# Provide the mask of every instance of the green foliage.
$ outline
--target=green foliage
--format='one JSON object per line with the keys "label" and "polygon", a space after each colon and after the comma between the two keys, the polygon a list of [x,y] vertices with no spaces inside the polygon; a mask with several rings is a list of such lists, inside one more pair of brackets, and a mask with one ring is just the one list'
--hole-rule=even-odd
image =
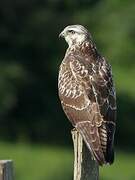
{"label": "green foliage", "polygon": [[[22,180],[31,180],[29,179],[36,180],[68,180],[72,179],[73,173],[73,153],[70,149],[60,148],[62,147],[49,146],[37,145],[39,146],[24,144],[14,144],[0,143],[0,159],[13,159],[14,163],[15,179]],[[100,172],[101,180],[108,180],[106,179],[113,180],[121,180],[119,179],[126,180],[134,180],[135,176],[134,165],[135,167],[135,155],[131,153],[127,153],[119,151],[116,151],[116,159],[115,164],[114,164],[110,166],[105,166],[101,168],[100,167]]]}
{"label": "green foliage", "polygon": [[134,168],[135,164],[135,155],[132,153],[126,153],[119,151],[117,152],[116,150],[116,160],[114,164],[110,166],[105,166],[101,168],[100,167],[100,172],[101,180],[120,180],[118,179],[125,180],[134,180],[135,176]]}
{"label": "green foliage", "polygon": [[22,0],[14,1],[6,0],[0,2],[0,139],[4,140],[25,142],[25,144],[16,144],[0,143],[0,159],[13,159],[15,164],[15,173],[16,179],[21,180],[25,179],[40,180],[67,180],[72,179],[73,169],[73,154],[70,149],[63,148],[52,146],[38,145],[38,146],[26,144],[26,142],[43,142],[54,145],[63,144],[67,145],[71,143],[70,131],[71,127],[63,112],[58,98],[57,87],[57,78],[59,65],[64,55],[65,50],[67,46],[65,42],[59,41],[58,35],[64,27],[70,24],[81,24],[87,27],[91,33],[99,51],[108,59],[112,66],[117,92],[118,115],[115,142],[117,147],[122,147],[126,152],[116,151],[116,160],[114,165],[110,167],[104,167],[100,169],[101,176],[101,180],[135,180],[135,174],[134,170],[135,164],[135,155],[126,150],[135,151],[135,142],[133,138],[135,135],[135,123],[134,119],[135,115],[135,85],[134,81],[135,73],[135,63],[134,59],[135,55],[135,18],[134,14],[135,10],[135,1],[131,0],[109,0],[111,1],[103,0],[47,0],[49,1],[36,0],[26,1]]}
{"label": "green foliage", "polygon": [[133,149],[133,144],[128,141],[123,141],[122,137],[129,139],[135,135],[134,125],[135,87],[134,83],[135,67],[135,63],[134,59],[135,55],[135,41],[134,37],[135,33],[135,16],[133,15],[135,11],[135,2],[131,0],[129,1],[112,0],[108,1],[107,0],[73,1],[69,0],[63,1],[59,0],[55,1],[51,0],[45,1],[38,0],[26,1],[20,0],[12,3],[8,0],[0,2],[0,18],[1,22],[0,31],[0,125],[0,138],[8,140],[21,141],[47,142],[69,144],[70,132],[71,127],[67,121],[62,111],[58,97],[57,88],[57,78],[59,65],[64,55],[65,50],[67,46],[65,42],[59,41],[58,35],[63,28],[69,24],[81,24],[86,26],[90,31],[100,51],[109,61],[112,64],[114,77],[116,84],[118,99],[118,129],[116,138],[118,142],[115,143],[118,145],[130,145]]}
{"label": "green foliage", "polygon": [[14,163],[15,179],[22,180],[31,180],[29,179],[36,180],[64,180],[62,179],[67,180],[72,179],[72,169],[73,165],[72,160],[73,159],[71,151],[63,148],[46,146],[39,146],[24,144],[10,144],[0,143],[0,159],[13,159]]}

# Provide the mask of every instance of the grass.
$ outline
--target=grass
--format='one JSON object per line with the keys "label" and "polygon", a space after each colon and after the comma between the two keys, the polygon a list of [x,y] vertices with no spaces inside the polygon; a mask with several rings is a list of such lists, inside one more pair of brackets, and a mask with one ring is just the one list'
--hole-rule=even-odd
{"label": "grass", "polygon": [[[73,169],[73,154],[71,150],[69,149],[57,147],[47,146],[34,145],[22,144],[18,144],[0,143],[0,159],[13,159],[14,161],[15,179],[20,180],[70,180],[72,179]],[[106,166],[102,168],[100,168],[100,176],[101,176],[100,180],[134,180],[135,178],[135,154],[126,153],[119,151],[116,154],[116,160],[114,165],[110,166]]]}
{"label": "grass", "polygon": [[135,180],[135,154],[126,153],[119,151],[116,153],[116,157],[115,162],[112,166],[105,166],[102,168],[100,168],[100,174],[102,178],[100,179],[103,180]]}
{"label": "grass", "polygon": [[30,145],[18,144],[13,144],[0,143],[0,159],[13,159],[14,163],[15,175],[15,179],[20,180],[63,180],[63,179],[67,180],[72,179],[72,154],[70,150],[67,150],[63,148],[54,147]]}

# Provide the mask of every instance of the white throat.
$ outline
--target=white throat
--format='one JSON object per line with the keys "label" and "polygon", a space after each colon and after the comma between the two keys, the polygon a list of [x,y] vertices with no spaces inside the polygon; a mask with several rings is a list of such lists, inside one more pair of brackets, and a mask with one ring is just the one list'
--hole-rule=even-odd
{"label": "white throat", "polygon": [[83,34],[81,34],[77,35],[79,34],[75,34],[72,36],[66,36],[65,39],[69,46],[70,47],[74,45],[78,45],[83,43],[86,39],[86,36]]}

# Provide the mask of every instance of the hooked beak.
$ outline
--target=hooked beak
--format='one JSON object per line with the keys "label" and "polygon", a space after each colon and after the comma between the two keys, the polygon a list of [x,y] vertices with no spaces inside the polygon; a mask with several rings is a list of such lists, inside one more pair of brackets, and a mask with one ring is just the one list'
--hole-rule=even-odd
{"label": "hooked beak", "polygon": [[64,38],[64,32],[62,31],[59,35],[59,39],[60,37]]}

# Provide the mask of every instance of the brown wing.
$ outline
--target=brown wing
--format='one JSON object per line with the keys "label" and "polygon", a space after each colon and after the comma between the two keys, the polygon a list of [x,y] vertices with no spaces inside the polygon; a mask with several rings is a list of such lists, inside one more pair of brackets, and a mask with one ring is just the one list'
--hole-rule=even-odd
{"label": "brown wing", "polygon": [[114,153],[113,149],[114,141],[115,125],[116,113],[116,97],[115,90],[112,79],[111,66],[106,62],[104,58],[102,60],[101,58],[101,63],[99,65],[98,71],[97,73],[93,75],[92,84],[95,90],[96,94],[97,101],[99,105],[101,115],[102,115],[104,120],[102,124],[99,128],[99,134],[101,141],[101,143],[105,158],[107,163],[113,163],[114,157]]}
{"label": "brown wing", "polygon": [[[106,162],[106,157],[105,157],[107,150],[107,140],[108,134],[105,123],[106,123],[105,116],[101,112],[102,107],[104,103],[99,106],[99,99],[102,101],[104,100],[102,98],[97,98],[97,95],[102,97],[102,95],[97,93],[96,91],[100,90],[97,85],[98,76],[94,76],[98,74],[97,73],[96,71],[94,74],[95,69],[93,69],[94,67],[89,63],[88,62],[84,63],[85,61],[79,57],[72,56],[68,56],[65,61],[61,66],[60,70],[59,79],[59,94],[63,108],[65,112],[69,119],[76,128],[82,135],[85,142],[90,150],[93,154],[96,159],[101,165]],[[96,70],[97,71],[97,67]]]}

